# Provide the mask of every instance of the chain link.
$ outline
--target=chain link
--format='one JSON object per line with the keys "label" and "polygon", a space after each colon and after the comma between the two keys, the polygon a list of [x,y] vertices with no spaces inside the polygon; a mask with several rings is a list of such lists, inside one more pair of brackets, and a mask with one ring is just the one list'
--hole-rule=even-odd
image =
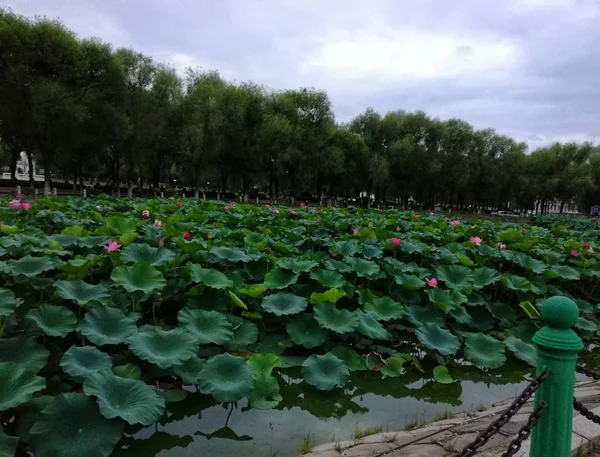
{"label": "chain link", "polygon": [[592,370],[590,370],[580,365],[576,365],[576,372],[582,374],[591,378],[597,381],[600,380],[600,373]]}
{"label": "chain link", "polygon": [[595,423],[600,425],[600,416],[597,415],[592,412],[581,403],[574,398],[573,403],[574,409],[579,412],[585,417],[589,420]]}
{"label": "chain link", "polygon": [[511,457],[515,455],[520,449],[522,445],[523,441],[529,438],[533,428],[537,424],[538,420],[544,412],[546,405],[547,404],[541,400],[536,408],[529,417],[527,423],[521,427],[521,428],[518,432],[517,437],[510,442],[507,451],[500,456],[503,457]]}
{"label": "chain link", "polygon": [[542,383],[548,376],[548,370],[544,369],[523,391],[520,396],[516,398],[513,402],[494,422],[490,424],[486,430],[482,431],[472,443],[468,445],[458,454],[454,457],[472,457],[477,451],[481,447],[487,443],[491,437],[498,433],[503,426],[510,421],[510,420],[534,394]]}

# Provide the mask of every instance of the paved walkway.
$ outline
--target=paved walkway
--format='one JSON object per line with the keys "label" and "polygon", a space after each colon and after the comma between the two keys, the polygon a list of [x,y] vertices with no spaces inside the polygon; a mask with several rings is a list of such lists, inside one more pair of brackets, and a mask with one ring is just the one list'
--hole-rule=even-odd
{"label": "paved walkway", "polygon": [[[476,415],[461,414],[449,419],[434,423],[417,430],[380,433],[357,440],[316,446],[306,457],[441,457],[452,456],[461,451],[464,446],[472,442],[481,431],[485,430],[495,418],[513,402],[512,398],[494,404],[491,408]],[[503,453],[520,428],[524,425],[533,409],[533,400],[530,400],[510,422],[481,449],[477,455],[483,457],[497,457]],[[592,445],[600,440],[600,427],[574,411],[572,446],[573,451],[579,450],[582,456],[592,449]],[[600,415],[600,383],[586,381],[576,384],[575,395],[587,408]],[[528,457],[530,440],[526,440],[516,457]]]}

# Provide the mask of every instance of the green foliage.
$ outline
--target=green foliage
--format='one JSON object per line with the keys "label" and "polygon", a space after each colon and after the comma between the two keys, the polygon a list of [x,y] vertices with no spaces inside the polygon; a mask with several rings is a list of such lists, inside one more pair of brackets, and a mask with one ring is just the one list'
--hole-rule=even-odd
{"label": "green foliage", "polygon": [[[600,275],[595,251],[585,251],[584,245],[598,248],[600,232],[535,228],[500,224],[482,221],[450,227],[442,217],[381,210],[298,209],[293,217],[281,205],[279,215],[269,208],[239,204],[224,211],[223,203],[186,200],[181,208],[167,200],[138,201],[100,197],[94,200],[44,198],[17,218],[7,205],[0,205],[0,218],[15,224],[19,231],[0,237],[0,266],[4,273],[0,287],[0,374],[0,399],[7,418],[16,424],[6,433],[19,436],[29,452],[44,455],[109,455],[123,432],[123,423],[147,425],[171,420],[172,409],[184,408],[194,391],[211,404],[245,401],[250,409],[294,408],[302,398],[303,409],[320,402],[329,408],[329,397],[312,397],[340,386],[357,397],[379,389],[378,385],[394,381],[395,394],[406,395],[406,385],[427,377],[426,386],[444,384],[448,390],[464,379],[499,379],[496,369],[505,366],[522,374],[536,361],[531,337],[542,323],[539,314],[545,298],[559,294],[575,299],[582,313],[575,330],[591,337],[597,330],[599,293],[594,286]],[[102,247],[124,233],[134,234],[132,243],[113,253]],[[79,420],[84,440],[72,436],[76,422],[63,414],[86,414]],[[145,209],[162,222],[160,228],[139,215]],[[50,433],[51,426],[71,440],[69,446]],[[483,237],[482,247],[467,241],[472,233]],[[89,433],[92,429],[106,435],[102,443]],[[403,247],[394,249],[390,241],[397,234]],[[357,387],[357,382],[374,379],[368,388]],[[182,231],[193,233],[192,240],[183,240]],[[14,266],[29,255],[34,260]],[[506,250],[495,246],[503,238]],[[100,205],[103,215],[92,216]],[[25,274],[42,268],[40,275]]]}

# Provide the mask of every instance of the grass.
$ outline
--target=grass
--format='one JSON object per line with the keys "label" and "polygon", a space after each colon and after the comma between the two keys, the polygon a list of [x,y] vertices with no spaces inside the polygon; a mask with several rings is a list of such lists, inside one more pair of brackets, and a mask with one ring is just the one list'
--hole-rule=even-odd
{"label": "grass", "polygon": [[432,422],[436,422],[445,420],[450,419],[453,417],[452,413],[448,410],[446,409],[445,411],[437,413],[434,417]]}
{"label": "grass", "polygon": [[416,415],[409,419],[408,419],[405,425],[404,429],[408,431],[413,430],[424,427],[428,422],[424,415]]}
{"label": "grass", "polygon": [[381,425],[376,425],[378,426],[373,426],[362,429],[357,426],[355,429],[354,436],[354,440],[358,440],[367,436],[373,435],[382,432],[383,428]]}
{"label": "grass", "polygon": [[337,439],[334,434],[334,450],[339,453],[343,452],[342,451],[341,443],[338,437]]}
{"label": "grass", "polygon": [[310,453],[313,449],[314,447],[314,443],[312,438],[310,434],[308,432],[307,434],[304,438],[303,442],[299,449],[299,450],[302,454],[306,454]]}
{"label": "grass", "polygon": [[477,406],[477,411],[479,412],[483,412],[487,410],[488,409],[485,404],[481,403]]}

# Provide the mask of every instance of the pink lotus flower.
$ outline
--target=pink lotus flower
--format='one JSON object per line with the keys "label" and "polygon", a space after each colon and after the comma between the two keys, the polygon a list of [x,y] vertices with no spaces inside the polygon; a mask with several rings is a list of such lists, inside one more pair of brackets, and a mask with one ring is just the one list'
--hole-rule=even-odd
{"label": "pink lotus flower", "polygon": [[418,214],[414,214],[413,217],[414,220],[418,220],[419,216]]}
{"label": "pink lotus flower", "polygon": [[147,210],[143,210],[142,213],[142,217],[145,218],[149,218],[150,216],[150,212]]}
{"label": "pink lotus flower", "polygon": [[427,281],[427,286],[434,288],[436,288],[438,286],[438,282],[436,278],[434,277],[433,277]]}
{"label": "pink lotus flower", "polygon": [[593,254],[595,252],[593,248],[591,247],[590,246],[587,252],[590,254]]}
{"label": "pink lotus flower", "polygon": [[275,214],[279,214],[280,211],[276,208],[274,210],[273,208],[273,213]]}
{"label": "pink lotus flower", "polygon": [[17,193],[16,196],[16,198],[20,200],[21,199],[25,196],[24,195],[23,193]]}
{"label": "pink lotus flower", "polygon": [[289,210],[289,214],[292,216],[295,216],[297,214],[295,210]]}
{"label": "pink lotus flower", "polygon": [[165,241],[164,243],[164,239],[160,239],[159,243],[159,247],[164,247]]}
{"label": "pink lotus flower", "polygon": [[32,206],[30,202],[25,201],[21,203],[21,209],[28,210],[30,210]]}
{"label": "pink lotus flower", "polygon": [[109,243],[103,247],[108,252],[113,252],[118,250],[122,247],[121,246],[118,242],[113,240],[114,241],[109,241]]}
{"label": "pink lotus flower", "polygon": [[453,220],[452,222],[451,220],[451,225],[453,226],[457,226],[461,224],[462,223],[458,220]]}
{"label": "pink lotus flower", "polygon": [[158,227],[161,227],[162,225],[162,221],[158,219],[155,219],[154,221],[154,225]]}
{"label": "pink lotus flower", "polygon": [[354,236],[358,236],[359,234],[359,230],[358,228],[354,228],[353,233]]}
{"label": "pink lotus flower", "polygon": [[236,202],[235,201],[231,201],[230,204],[231,207],[235,207],[236,206]]}
{"label": "pink lotus flower", "polygon": [[265,206],[266,209],[270,209],[271,207],[271,205],[267,204]]}
{"label": "pink lotus flower", "polygon": [[578,251],[575,249],[574,248],[571,252],[571,256],[574,257],[578,257],[579,255]]}
{"label": "pink lotus flower", "polygon": [[8,205],[11,208],[17,210],[21,209],[21,204],[20,200],[16,200],[16,199],[9,202]]}
{"label": "pink lotus flower", "polygon": [[396,237],[392,239],[392,245],[395,246],[399,246],[401,243],[401,239]]}
{"label": "pink lotus flower", "polygon": [[477,237],[471,236],[469,240],[472,243],[477,244],[475,245],[480,246],[483,240],[479,237]]}
{"label": "pink lotus flower", "polygon": [[229,205],[225,205],[224,208],[225,211],[228,211],[230,209]]}
{"label": "pink lotus flower", "polygon": [[300,206],[303,207],[306,205],[302,202],[300,202]]}
{"label": "pink lotus flower", "polygon": [[585,240],[582,244],[582,247],[586,249],[589,248],[589,243],[586,241]]}
{"label": "pink lotus flower", "polygon": [[522,229],[521,233],[523,234],[521,235],[526,235],[527,234],[527,230],[526,229]]}
{"label": "pink lotus flower", "polygon": [[180,208],[184,206],[184,203],[182,201],[178,201],[177,206]]}
{"label": "pink lotus flower", "polygon": [[507,245],[500,242],[497,242],[496,245],[499,249],[506,249]]}
{"label": "pink lotus flower", "polygon": [[191,239],[191,235],[190,232],[184,232],[183,234],[183,238],[186,240],[190,240]]}

